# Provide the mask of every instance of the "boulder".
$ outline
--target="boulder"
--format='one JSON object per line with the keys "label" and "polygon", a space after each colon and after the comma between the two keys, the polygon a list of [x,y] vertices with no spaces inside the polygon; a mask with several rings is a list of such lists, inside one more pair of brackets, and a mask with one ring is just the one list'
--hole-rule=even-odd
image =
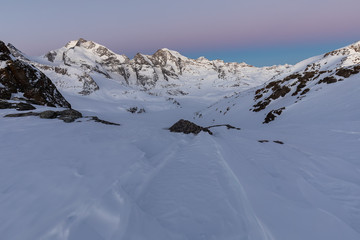
{"label": "boulder", "polygon": [[42,112],[41,112],[39,116],[40,118],[47,119],[53,119],[57,117],[58,116],[58,112],[50,110]]}
{"label": "boulder", "polygon": [[82,115],[81,113],[77,111],[72,109],[70,109],[66,110],[57,112],[58,118],[68,123],[73,122],[77,119],[82,117]]}
{"label": "boulder", "polygon": [[181,119],[169,128],[170,132],[179,132],[187,134],[194,133],[192,134],[197,134],[201,132],[202,131],[207,132],[211,135],[212,135],[211,131],[206,128],[199,126],[194,123],[187,120]]}

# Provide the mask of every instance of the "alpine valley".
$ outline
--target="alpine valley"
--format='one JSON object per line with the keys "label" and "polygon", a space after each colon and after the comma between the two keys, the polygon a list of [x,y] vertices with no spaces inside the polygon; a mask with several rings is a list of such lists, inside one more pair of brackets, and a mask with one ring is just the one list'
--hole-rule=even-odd
{"label": "alpine valley", "polygon": [[294,64],[258,68],[244,63],[227,63],[221,60],[190,59],[175,51],[164,48],[157,51],[152,55],[136,54],[133,59],[117,54],[95,42],[79,39],[38,57],[29,56],[10,44],[0,43],[0,239],[13,240],[173,240],[320,240],[360,240],[360,42]]}

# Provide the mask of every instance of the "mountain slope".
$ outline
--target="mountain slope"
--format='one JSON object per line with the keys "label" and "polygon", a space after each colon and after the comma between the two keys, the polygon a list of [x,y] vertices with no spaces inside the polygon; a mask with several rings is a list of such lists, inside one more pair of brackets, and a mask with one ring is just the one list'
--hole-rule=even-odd
{"label": "mountain slope", "polygon": [[43,73],[33,66],[23,61],[16,58],[10,51],[3,42],[0,41],[0,98],[9,100],[13,98],[21,98],[40,105],[57,106],[70,108],[70,105],[56,88],[49,78],[46,77]]}
{"label": "mountain slope", "polygon": [[[289,111],[297,113],[300,120],[301,114],[308,115],[306,114],[325,115],[324,110],[328,109],[332,112],[341,111],[346,105],[358,103],[356,93],[360,70],[360,41],[346,47],[315,57],[303,61],[291,67],[285,72],[274,77],[262,86],[237,94],[235,94],[231,97],[220,101],[205,111],[197,114],[205,117],[208,114],[207,118],[232,118],[228,116],[239,115],[239,119],[244,118],[250,118],[257,119],[256,123],[262,122],[267,123],[273,121],[276,117],[285,115]],[[314,105],[304,111],[299,109],[308,102],[313,105],[315,101],[321,101],[322,105]],[[332,108],[327,107],[328,104],[333,104]],[[350,102],[345,105],[339,104],[345,102]]]}

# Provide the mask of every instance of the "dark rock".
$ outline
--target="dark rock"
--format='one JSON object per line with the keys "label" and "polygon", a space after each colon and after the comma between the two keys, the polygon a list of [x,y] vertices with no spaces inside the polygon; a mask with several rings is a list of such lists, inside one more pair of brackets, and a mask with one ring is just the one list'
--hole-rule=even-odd
{"label": "dark rock", "polygon": [[241,128],[235,127],[229,124],[221,124],[217,125],[213,125],[205,128],[207,129],[215,127],[219,127],[224,126],[228,128],[226,129],[230,129],[241,130]]}
{"label": "dark rock", "polygon": [[97,122],[108,125],[113,125],[120,126],[120,124],[107,121],[97,118],[99,117],[93,116],[92,115],[91,120],[92,120],[96,122]]}
{"label": "dark rock", "polygon": [[199,126],[187,120],[181,119],[169,128],[170,132],[179,132],[187,134],[194,133],[192,134],[197,134],[201,132],[201,131],[208,132],[211,136],[212,134],[212,132],[206,128]]}
{"label": "dark rock", "polygon": [[81,113],[77,111],[72,109],[70,109],[66,110],[57,112],[57,114],[58,118],[62,120],[67,123],[73,122],[77,119],[82,117],[82,115]]}
{"label": "dark rock", "polygon": [[53,119],[57,117],[58,116],[58,112],[50,110],[42,112],[39,115],[40,118],[47,119]]}
{"label": "dark rock", "polygon": [[28,103],[18,102],[20,103],[8,103],[10,102],[0,100],[0,109],[15,109],[19,111],[33,110],[36,109],[35,107]]}
{"label": "dark rock", "polygon": [[304,95],[311,90],[308,88],[307,88],[303,90],[300,95]]}
{"label": "dark rock", "polygon": [[323,83],[325,83],[329,84],[337,82],[337,79],[335,77],[331,76],[327,77],[326,77],[318,82],[318,84]]}
{"label": "dark rock", "polygon": [[339,76],[346,78],[350,77],[351,75],[358,74],[360,71],[360,67],[358,66],[354,66],[356,67],[348,68],[342,68],[337,70],[336,75]]}
{"label": "dark rock", "polygon": [[19,117],[34,116],[38,116],[41,114],[34,112],[27,112],[25,113],[10,114],[3,116],[6,117]]}
{"label": "dark rock", "polygon": [[71,117],[80,118],[82,117],[82,114],[80,112],[73,109],[66,109],[68,110],[59,111],[58,114],[60,116],[67,116]]}
{"label": "dark rock", "polygon": [[132,113],[136,113],[140,114],[141,113],[145,113],[146,112],[144,108],[140,108],[140,109],[137,107],[132,107],[128,109],[127,110],[127,111]]}
{"label": "dark rock", "polygon": [[28,103],[24,103],[20,102],[21,103],[17,103],[16,106],[16,110],[21,111],[33,110],[36,109],[35,107]]}
{"label": "dark rock", "polygon": [[253,107],[255,107],[251,111],[258,112],[266,108],[271,102],[271,100],[275,100],[279,98],[279,97],[283,97],[292,90],[288,86],[284,85],[279,85],[283,82],[281,81],[272,81],[274,82],[270,82],[265,88],[265,89],[261,89],[258,91],[256,91],[256,94],[254,98],[256,100],[262,97],[261,92],[262,92],[266,89],[270,89],[272,90],[272,94],[266,98],[262,101],[257,102]]}
{"label": "dark rock", "polygon": [[11,103],[10,103],[6,101],[1,101],[0,99],[0,109],[6,109],[13,108]]}
{"label": "dark rock", "polygon": [[4,61],[11,60],[10,53],[10,52],[5,43],[1,41],[0,42],[0,61]]}
{"label": "dark rock", "polygon": [[[55,111],[49,110],[38,113],[28,112],[29,113],[11,114],[4,116],[7,117],[15,117],[34,116],[39,116],[40,118],[47,119],[53,119],[57,118],[67,123],[73,122],[77,119],[82,117],[82,115],[81,113],[77,111],[72,109],[68,109],[68,110],[59,111]],[[102,120],[98,119],[100,120],[98,121],[104,121]]]}
{"label": "dark rock", "polygon": [[53,51],[52,51],[48,53],[44,56],[51,62],[55,62],[54,61],[56,57],[57,53]]}
{"label": "dark rock", "polygon": [[268,123],[274,120],[275,120],[276,117],[280,115],[281,115],[282,111],[286,108],[284,107],[281,108],[276,110],[274,110],[270,111],[265,118],[264,122],[262,123]]}

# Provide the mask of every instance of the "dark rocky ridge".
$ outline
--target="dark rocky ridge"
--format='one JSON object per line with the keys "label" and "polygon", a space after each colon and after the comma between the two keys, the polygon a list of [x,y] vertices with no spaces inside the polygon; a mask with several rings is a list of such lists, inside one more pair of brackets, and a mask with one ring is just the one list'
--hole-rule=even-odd
{"label": "dark rocky ridge", "polygon": [[68,103],[48,77],[32,65],[14,57],[4,43],[0,40],[0,61],[2,68],[0,68],[0,99],[5,99],[9,100],[12,98],[12,94],[22,94],[25,100],[27,100],[35,104],[56,107],[62,107],[71,108],[70,102]]}

